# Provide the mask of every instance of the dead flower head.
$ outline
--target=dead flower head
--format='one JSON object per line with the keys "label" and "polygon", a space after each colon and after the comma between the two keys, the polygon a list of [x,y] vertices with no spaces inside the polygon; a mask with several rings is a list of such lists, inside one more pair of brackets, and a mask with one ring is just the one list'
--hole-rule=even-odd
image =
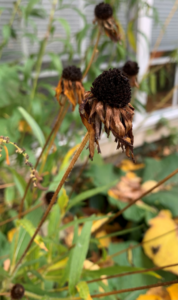
{"label": "dead flower head", "polygon": [[64,67],[62,74],[62,76],[55,90],[56,91],[56,95],[55,96],[60,105],[62,105],[61,101],[60,100],[60,96],[64,96],[68,98],[73,107],[72,109],[74,110],[77,103],[81,103],[84,96],[84,89],[81,81],[82,79],[82,74],[80,68],[78,68],[75,66],[69,66],[65,68]]}
{"label": "dead flower head", "polygon": [[123,73],[126,77],[128,77],[130,84],[131,87],[135,87],[139,88],[139,85],[137,80],[137,76],[139,71],[139,67],[137,63],[138,62],[131,61],[127,61],[124,65],[122,69]]}
{"label": "dead flower head", "polygon": [[24,295],[25,290],[23,286],[20,284],[15,284],[12,288],[10,292],[11,298],[12,299],[17,300],[21,299]]}
{"label": "dead flower head", "polygon": [[107,36],[109,36],[112,41],[116,42],[120,40],[121,38],[118,24],[116,22],[113,17],[113,10],[111,6],[108,4],[103,2],[97,5],[96,6],[94,11],[95,15],[95,19],[94,19],[93,23],[96,23],[97,22],[100,27],[104,30]]}
{"label": "dead flower head", "polygon": [[83,101],[79,108],[80,113],[83,123],[87,129],[89,134],[89,144],[90,158],[92,159],[94,155],[94,144],[97,144],[98,153],[101,153],[98,140],[100,139],[102,127],[102,122],[104,125],[104,129],[109,138],[110,131],[112,132],[115,138],[115,142],[117,143],[117,150],[121,147],[124,152],[125,149],[127,157],[130,157],[130,151],[134,162],[133,149],[133,144],[132,123],[134,112],[133,106],[129,103],[131,99],[131,91],[129,81],[118,69],[114,68],[104,72],[96,78],[92,84],[91,91],[85,93],[85,96]]}

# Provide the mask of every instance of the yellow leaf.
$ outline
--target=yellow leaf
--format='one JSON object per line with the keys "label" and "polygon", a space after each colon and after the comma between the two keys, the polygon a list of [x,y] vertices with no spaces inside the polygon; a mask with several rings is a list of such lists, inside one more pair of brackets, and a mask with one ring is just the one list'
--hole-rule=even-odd
{"label": "yellow leaf", "polygon": [[31,128],[28,123],[24,120],[20,120],[22,121],[19,121],[18,128],[20,132],[26,132],[31,133],[32,132]]}
{"label": "yellow leaf", "polygon": [[101,238],[103,239],[99,238],[102,237],[106,235],[107,235],[106,231],[101,231],[96,234],[96,238],[100,239],[99,240],[99,244],[98,247],[101,248],[106,247],[104,248],[108,248],[109,244],[111,243],[111,239],[109,237]]}
{"label": "yellow leaf", "polygon": [[[36,229],[31,222],[27,219],[21,219],[17,221],[17,225],[19,225],[23,227],[29,234],[32,237]],[[42,237],[38,234],[37,234],[34,240],[35,243],[42,249],[46,251],[48,251],[48,250],[45,245],[43,241],[42,242]]]}
{"label": "yellow leaf", "polygon": [[7,237],[8,241],[11,242],[15,233],[17,230],[17,228],[12,228],[9,232],[8,230]]}
{"label": "yellow leaf", "polygon": [[[157,181],[153,180],[149,180],[147,181],[142,184],[142,189],[143,187],[144,191],[146,191],[150,189],[156,185],[157,183]],[[152,192],[153,193],[155,193],[159,191],[160,189],[160,187],[155,188]]]}
{"label": "yellow leaf", "polygon": [[126,159],[122,161],[120,168],[124,171],[126,172],[131,171],[137,170],[143,168],[144,168],[145,165],[143,164],[136,164],[129,160]]}
{"label": "yellow leaf", "polygon": [[68,259],[67,256],[65,259],[61,260],[54,264],[47,268],[49,269],[46,270],[50,271],[57,270],[65,267],[67,263]]}
{"label": "yellow leaf", "polygon": [[172,300],[170,295],[168,291],[167,292],[166,288],[162,287],[154,287],[156,288],[152,288],[147,291],[146,294],[142,295],[141,295],[135,300]]}
{"label": "yellow leaf", "polygon": [[135,300],[163,300],[162,297],[161,297],[157,295],[141,295]]}
{"label": "yellow leaf", "polygon": [[[106,222],[110,215],[110,212],[107,217],[100,220],[94,221],[92,226],[91,233],[93,233],[94,232],[98,229]],[[99,214],[98,216],[100,216]]]}
{"label": "yellow leaf", "polygon": [[109,196],[117,200],[119,200],[119,197],[112,191],[114,190],[109,190],[108,193]]}
{"label": "yellow leaf", "polygon": [[64,158],[62,163],[60,169],[61,170],[65,169],[68,164],[69,160],[76,150],[79,148],[80,144],[78,144],[69,150]]}
{"label": "yellow leaf", "polygon": [[9,155],[7,147],[5,145],[3,146],[6,154],[6,164],[9,165],[10,165]]}
{"label": "yellow leaf", "polygon": [[62,191],[62,195],[61,193],[60,195],[57,202],[58,202],[60,209],[62,217],[63,216],[65,212],[65,210],[69,201],[69,198],[67,194],[65,189],[63,187]]}
{"label": "yellow leaf", "polygon": [[174,284],[168,287],[167,288],[166,290],[168,291],[171,298],[171,300],[177,300],[178,298],[178,284]]}
{"label": "yellow leaf", "polygon": [[131,20],[128,24],[127,29],[127,37],[130,45],[135,52],[136,52],[136,41],[134,31],[134,21]]}
{"label": "yellow leaf", "polygon": [[[173,219],[170,211],[166,210],[162,210],[158,215],[158,216],[150,220],[149,223],[152,226],[146,232],[145,236],[143,240],[143,248],[147,256],[152,259],[156,266],[160,266],[172,264],[176,264],[178,261],[178,242],[177,225]],[[175,274],[178,274],[178,266],[173,266],[175,267],[170,267],[164,270],[170,271]],[[150,243],[146,241],[151,240]]]}

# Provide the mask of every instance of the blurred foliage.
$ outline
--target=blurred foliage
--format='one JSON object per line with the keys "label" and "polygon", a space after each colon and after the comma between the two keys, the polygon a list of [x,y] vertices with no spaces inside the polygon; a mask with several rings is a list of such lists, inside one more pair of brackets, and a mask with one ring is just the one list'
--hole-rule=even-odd
{"label": "blurred foliage", "polygon": [[[45,191],[30,188],[25,199],[25,209],[28,213],[18,221],[18,212],[21,199],[24,194],[29,172],[23,161],[23,157],[15,153],[11,145],[7,145],[10,167],[6,164],[7,152],[3,152],[0,161],[1,172],[0,179],[0,297],[5,298],[10,296],[1,296],[1,293],[9,292],[13,284],[20,283],[25,287],[25,296],[29,299],[70,299],[76,295],[84,299],[90,300],[92,294],[127,288],[133,287],[155,283],[159,280],[165,281],[175,279],[176,275],[167,271],[149,272],[105,280],[102,275],[114,275],[153,267],[153,263],[144,252],[140,244],[151,220],[163,209],[169,210],[176,222],[178,214],[177,201],[177,175],[168,181],[161,189],[148,195],[137,204],[133,205],[112,223],[104,226],[99,235],[94,233],[110,215],[125,207],[128,202],[124,202],[126,191],[119,196],[110,192],[114,186],[121,192],[117,184],[125,180],[127,189],[137,180],[137,190],[142,193],[145,182],[148,186],[151,180],[157,182],[165,177],[175,169],[178,158],[175,150],[166,154],[157,155],[157,144],[148,144],[137,150],[138,162],[137,168],[128,165],[125,169],[121,166],[106,162],[96,153],[92,163],[88,162],[87,167],[78,178],[78,165],[59,194],[57,201],[19,268],[13,274],[13,269],[26,248],[46,209]],[[96,27],[89,22],[83,10],[72,2],[68,4],[61,0],[52,2],[52,12],[61,12],[61,17],[49,18],[49,10],[43,8],[41,0],[30,0],[26,2],[16,1],[8,10],[11,16],[9,22],[3,26],[0,47],[0,56],[4,59],[0,60],[0,135],[7,136],[21,147],[25,148],[30,158],[30,162],[34,165],[59,112],[59,106],[54,97],[55,93],[54,89],[65,65],[76,64],[84,70],[90,60],[96,37]],[[72,112],[70,108],[56,137],[53,149],[49,154],[42,175],[42,185],[54,192],[73,155],[85,132],[77,108]],[[84,85],[85,89],[89,89],[93,80],[105,69],[112,67],[114,62],[119,68],[129,55],[135,60],[136,52],[135,26],[139,9],[146,7],[146,15],[152,10],[154,20],[159,23],[159,17],[156,10],[143,1],[127,0],[128,11],[136,5],[138,9],[134,19],[128,21],[126,33],[120,23],[124,41],[114,44],[104,34],[99,44],[97,57],[91,67]],[[170,80],[165,67],[158,72],[150,70],[140,83],[140,90],[155,96],[158,88],[164,89],[166,80]],[[35,46],[37,50],[28,49],[28,55],[15,50],[8,52],[6,47],[13,41],[20,43],[25,37],[30,40],[29,46]],[[77,15],[83,26],[74,36],[69,22],[65,18],[65,12],[69,9]],[[168,145],[175,146],[177,142],[177,129],[172,129],[164,118],[156,126],[166,126],[171,132],[164,146],[165,152]],[[142,292],[138,292],[120,294],[119,299],[128,300],[135,300]],[[133,91],[133,102],[136,110],[141,111],[145,108]],[[118,17],[121,1],[111,0],[105,1],[114,5],[114,15]],[[54,53],[48,46],[54,42],[60,44],[59,51]],[[44,36],[39,35],[38,20],[44,21]],[[86,148],[82,153],[80,163],[84,163],[88,155]],[[86,9],[97,1],[83,1]],[[90,42],[85,52],[83,45],[86,37]],[[19,31],[13,23],[18,20],[22,25]],[[100,281],[90,283],[86,281],[102,277]],[[169,54],[177,60],[177,50]],[[114,300],[118,298],[113,295],[102,298]],[[60,24],[60,33],[56,37],[57,24]],[[45,77],[45,71],[56,75]],[[0,13],[7,12],[7,8],[1,7]],[[4,224],[9,217],[14,219]],[[132,251],[131,246],[137,246]],[[77,178],[77,185],[73,188]],[[134,193],[135,189],[128,192]],[[123,249],[127,250],[119,254]],[[148,152],[153,154],[149,157]]]}

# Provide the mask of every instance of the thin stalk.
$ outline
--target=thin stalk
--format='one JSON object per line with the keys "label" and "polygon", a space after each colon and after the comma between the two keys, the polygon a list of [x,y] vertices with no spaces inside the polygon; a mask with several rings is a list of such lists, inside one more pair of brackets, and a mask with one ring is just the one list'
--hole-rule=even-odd
{"label": "thin stalk", "polygon": [[0,189],[2,189],[16,185],[13,183],[8,183],[6,184],[0,185]]}
{"label": "thin stalk", "polygon": [[[24,216],[40,207],[44,204],[40,203],[39,204],[21,213],[21,216]],[[20,216],[18,215],[17,215],[13,217],[3,221],[0,223],[0,226],[2,226],[18,218]]]}
{"label": "thin stalk", "polygon": [[[60,121],[60,119],[62,115],[62,106],[60,110],[57,118],[53,128],[52,129],[48,137],[47,138],[45,143],[38,158],[37,159],[36,163],[34,167],[36,169],[43,154],[51,138],[51,137],[55,131],[57,126]],[[32,181],[30,178],[29,180],[26,187],[24,194],[21,200],[19,211],[19,218],[21,217],[24,204],[25,199],[29,188]]]}
{"label": "thin stalk", "polygon": [[24,252],[14,268],[12,273],[14,273],[15,272],[30,248],[32,244],[34,239],[38,233],[42,225],[46,219],[53,205],[54,204],[59,193],[66,180],[73,168],[81,153],[86,145],[87,141],[88,143],[89,136],[88,132],[87,132],[78,149],[72,159],[68,167],[59,184],[52,198],[50,203],[39,224],[36,230],[26,248]]}
{"label": "thin stalk", "polygon": [[76,178],[76,179],[72,187],[71,191],[69,195],[69,199],[70,198],[73,192],[74,191],[79,179],[81,176],[83,172],[87,165],[89,158],[88,156],[84,163],[79,172],[77,177]]}
{"label": "thin stalk", "polygon": [[158,183],[148,190],[131,202],[125,207],[119,211],[113,216],[110,218],[104,223],[99,228],[92,233],[95,234],[101,230],[107,223],[109,223],[119,216],[130,207],[133,205],[139,200],[143,198],[150,193],[156,188],[158,187],[174,176],[178,173],[178,168],[162,180],[158,182]]}
{"label": "thin stalk", "polygon": [[[37,84],[41,69],[42,61],[45,50],[47,44],[48,38],[49,38],[51,29],[54,16],[56,6],[58,1],[57,0],[53,0],[52,5],[52,6],[49,18],[49,22],[47,28],[47,32],[46,30],[45,36],[42,41],[41,44],[40,51],[39,51],[37,60],[36,64],[36,68],[35,73],[36,75],[33,82],[32,91],[30,96],[31,100],[33,100],[34,97],[36,92]],[[31,103],[32,101],[30,101],[30,105],[28,110],[32,109],[31,108]]]}
{"label": "thin stalk", "polygon": [[70,105],[71,104],[66,105],[67,100],[66,98],[63,106],[61,106],[60,111],[60,116],[58,122],[55,127],[54,132],[53,138],[52,138],[47,150],[46,155],[45,153],[44,160],[42,162],[39,173],[41,174],[43,171],[47,158],[54,142],[56,136],[58,132],[64,118],[67,112]]}
{"label": "thin stalk", "polygon": [[[113,295],[129,292],[133,292],[133,291],[149,289],[154,287],[165,286],[178,283],[178,279],[176,280],[170,281],[157,283],[155,284],[142,286],[140,287],[131,288],[119,290],[109,292],[98,294],[91,295],[91,298],[99,298],[108,296]],[[82,298],[78,298],[76,299],[80,299]]]}
{"label": "thin stalk", "polygon": [[101,34],[101,28],[99,27],[96,41],[92,54],[91,58],[85,71],[83,75],[82,81],[84,78],[85,78],[93,62],[97,49]]}
{"label": "thin stalk", "polygon": [[144,273],[155,271],[161,270],[169,267],[177,266],[178,264],[177,262],[176,264],[172,264],[159,267],[155,267],[143,270],[140,270],[129,272],[113,275],[101,277],[91,280],[85,281],[89,284],[95,282],[102,281],[104,279],[108,280],[109,279],[121,277],[128,276],[135,274],[139,274]]}

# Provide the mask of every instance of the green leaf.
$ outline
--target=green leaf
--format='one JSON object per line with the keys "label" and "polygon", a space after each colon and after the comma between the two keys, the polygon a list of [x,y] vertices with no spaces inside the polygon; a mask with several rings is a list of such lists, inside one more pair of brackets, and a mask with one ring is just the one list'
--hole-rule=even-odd
{"label": "green leaf", "polygon": [[69,23],[66,21],[67,20],[62,18],[58,18],[55,20],[59,21],[65,30],[66,32],[67,39],[69,39],[71,34],[71,29]]}
{"label": "green leaf", "polygon": [[67,194],[65,189],[63,187],[62,192],[59,197],[57,203],[58,201],[58,206],[59,204],[61,214],[64,215],[67,205],[69,201],[69,198]]}
{"label": "green leaf", "polygon": [[79,292],[80,297],[85,300],[91,299],[89,288],[86,282],[84,281],[82,281],[78,283],[76,287],[77,287],[77,289]]}
{"label": "green leaf", "polygon": [[88,249],[90,236],[92,224],[91,220],[90,222],[88,222],[84,225],[81,233],[76,242],[76,244],[72,254],[72,258],[71,262],[69,278],[69,290],[71,294],[74,294],[75,292],[75,287],[79,280],[82,272],[83,264],[84,261],[86,257]]}
{"label": "green leaf", "polygon": [[[140,268],[131,266],[123,266],[113,265],[115,266],[105,268],[101,268],[97,270],[89,271],[91,270],[84,270],[83,274],[88,277],[95,278],[97,278],[104,275],[109,276],[115,275],[123,273],[135,271],[144,270],[144,268]],[[160,279],[161,277],[160,275],[155,272],[151,271],[149,271],[147,272],[145,268],[145,273],[142,273],[142,275],[149,275]]]}
{"label": "green leaf", "polygon": [[112,182],[107,185],[106,185],[100,187],[89,190],[86,191],[78,195],[72,199],[71,200],[68,205],[67,210],[71,209],[74,206],[86,199],[91,197],[95,195],[106,191],[111,187],[115,185],[118,181],[118,179]]}
{"label": "green leaf", "polygon": [[[23,197],[26,185],[26,182],[22,176],[16,172],[16,170],[9,168],[8,169],[13,175],[14,181],[17,188],[21,197]],[[27,197],[27,201],[28,203],[30,199],[30,195],[28,192]]]}
{"label": "green leaf", "polygon": [[129,43],[133,50],[136,52],[136,40],[134,30],[134,22],[133,20],[128,23],[127,31],[127,35]]}
{"label": "green leaf", "polygon": [[10,25],[6,24],[5,24],[2,29],[3,38],[7,41],[10,37],[11,35],[11,30]]}
{"label": "green leaf", "polygon": [[154,74],[150,74],[150,87],[152,94],[155,94],[156,92],[156,75]]}
{"label": "green leaf", "polygon": [[51,237],[56,233],[58,233],[58,227],[60,219],[60,213],[59,206],[55,205],[52,209],[49,216],[48,231],[48,236]]}
{"label": "green leaf", "polygon": [[61,60],[59,56],[60,55],[58,55],[54,53],[49,53],[49,55],[51,58],[52,63],[54,67],[58,72],[59,74],[63,74],[62,73],[63,68]]}
{"label": "green leaf", "polygon": [[42,148],[45,142],[45,138],[42,131],[39,126],[29,113],[22,107],[18,107],[18,109],[27,122],[31,128],[34,134],[39,142],[39,143]]}

